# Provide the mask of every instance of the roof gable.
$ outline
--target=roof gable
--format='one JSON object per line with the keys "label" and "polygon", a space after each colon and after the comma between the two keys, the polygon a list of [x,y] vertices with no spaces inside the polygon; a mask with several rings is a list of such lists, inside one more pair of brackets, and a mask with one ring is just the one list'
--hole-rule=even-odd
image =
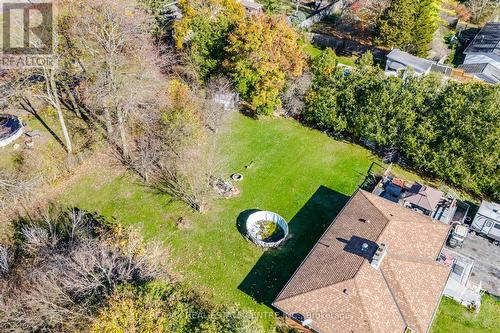
{"label": "roof gable", "polygon": [[[401,332],[408,326],[423,332],[430,323],[448,275],[449,268],[436,263],[436,259],[443,245],[448,232],[448,226],[434,221],[429,217],[405,208],[367,192],[358,190],[320,239],[279,295],[273,304],[287,314],[316,312],[334,314],[340,309],[349,315],[341,320],[313,318],[313,328],[324,333],[350,330],[340,330],[338,325],[354,328],[357,322],[368,323],[368,328],[364,329],[358,328],[353,331],[374,332]],[[371,246],[374,242],[387,244],[387,252],[379,270],[369,264]],[[367,243],[367,252],[359,252],[360,239],[362,244]],[[340,298],[339,292],[352,297]]]}
{"label": "roof gable", "polygon": [[439,302],[440,297],[450,271],[448,267],[435,262],[430,262],[426,260],[411,260],[400,258],[396,256],[388,256],[382,264],[381,271],[388,284],[406,322],[409,327],[420,332],[426,332],[431,323],[436,308]]}
{"label": "roof gable", "polygon": [[375,208],[365,196],[361,194],[353,196],[349,202],[340,213],[313,248],[282,292],[278,297],[279,300],[348,280],[353,278],[361,266],[365,258],[355,253],[358,246],[363,244],[363,240],[375,242],[387,224],[388,220],[379,210]]}

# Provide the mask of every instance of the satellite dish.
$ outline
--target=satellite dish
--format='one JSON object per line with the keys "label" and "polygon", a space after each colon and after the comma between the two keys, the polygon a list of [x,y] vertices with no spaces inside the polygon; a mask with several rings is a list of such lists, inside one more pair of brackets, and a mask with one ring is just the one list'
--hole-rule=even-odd
{"label": "satellite dish", "polygon": [[310,326],[312,323],[312,319],[307,319],[303,321],[302,324],[304,326]]}

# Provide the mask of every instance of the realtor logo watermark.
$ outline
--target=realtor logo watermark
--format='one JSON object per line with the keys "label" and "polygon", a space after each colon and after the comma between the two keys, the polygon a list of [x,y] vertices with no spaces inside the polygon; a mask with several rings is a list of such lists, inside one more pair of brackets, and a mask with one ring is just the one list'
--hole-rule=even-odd
{"label": "realtor logo watermark", "polygon": [[13,68],[19,68],[42,67],[51,66],[54,60],[53,53],[55,47],[54,8],[51,0],[0,0],[0,18],[2,22],[0,38],[1,38],[0,69]]}

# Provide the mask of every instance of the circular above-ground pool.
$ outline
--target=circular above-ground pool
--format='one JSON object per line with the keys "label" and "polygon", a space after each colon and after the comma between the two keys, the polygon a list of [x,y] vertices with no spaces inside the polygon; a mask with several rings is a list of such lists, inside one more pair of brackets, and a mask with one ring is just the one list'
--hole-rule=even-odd
{"label": "circular above-ground pool", "polygon": [[19,118],[13,115],[4,114],[0,114],[0,147],[4,147],[14,141],[22,135],[23,131],[23,127],[22,123]]}
{"label": "circular above-ground pool", "polygon": [[289,231],[287,222],[279,215],[273,212],[267,211],[258,211],[251,214],[247,219],[246,226],[248,237],[257,245],[270,248],[277,247],[284,242],[288,235]]}

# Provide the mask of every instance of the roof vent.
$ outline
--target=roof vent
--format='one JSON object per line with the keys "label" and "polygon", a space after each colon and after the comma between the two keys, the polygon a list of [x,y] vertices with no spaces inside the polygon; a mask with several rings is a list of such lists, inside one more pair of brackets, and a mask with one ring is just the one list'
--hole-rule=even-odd
{"label": "roof vent", "polygon": [[387,247],[384,243],[380,243],[376,251],[371,260],[371,266],[377,269],[379,268],[381,263],[387,252]]}
{"label": "roof vent", "polygon": [[349,291],[346,287],[344,290],[343,288],[343,293],[347,295],[349,295]]}
{"label": "roof vent", "polygon": [[302,323],[301,322],[302,326],[306,327],[310,327],[310,326],[312,323],[312,319],[305,319]]}
{"label": "roof vent", "polygon": [[367,252],[369,247],[370,246],[366,243],[363,243],[361,249],[362,252]]}

